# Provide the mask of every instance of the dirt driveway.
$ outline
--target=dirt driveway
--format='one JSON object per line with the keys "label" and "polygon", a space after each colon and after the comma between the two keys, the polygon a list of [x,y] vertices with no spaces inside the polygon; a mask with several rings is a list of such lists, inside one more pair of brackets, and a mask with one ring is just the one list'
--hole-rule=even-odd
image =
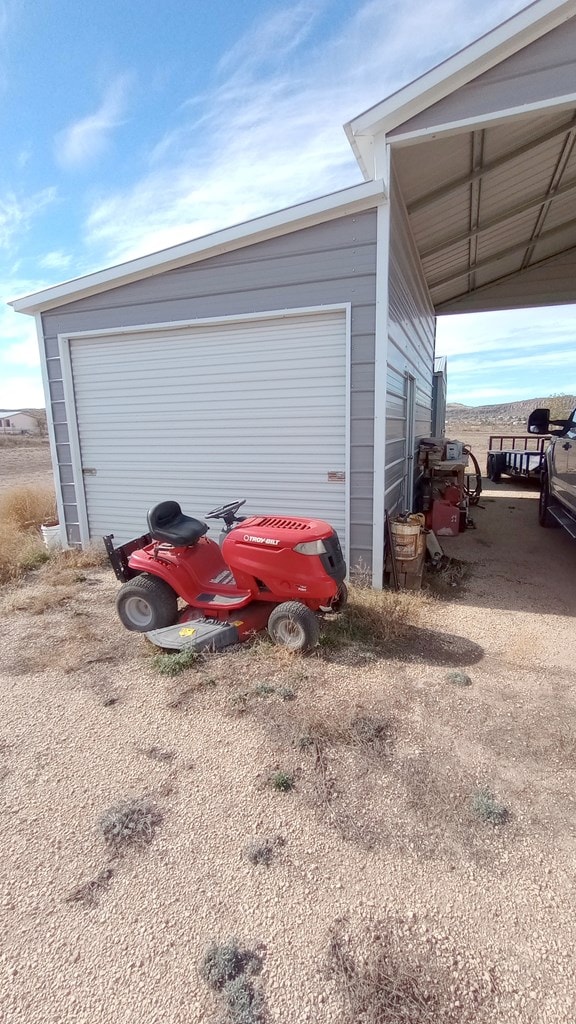
{"label": "dirt driveway", "polygon": [[[116,584],[106,569],[62,570],[48,582],[38,575],[3,599],[0,753],[2,881],[2,1008],[6,1024],[218,1021],[223,1001],[202,978],[202,961],[209,946],[235,937],[263,961],[242,992],[260,992],[273,1024],[403,1020],[440,1023],[472,1021],[572,1024],[576,1020],[575,923],[575,612],[576,545],[562,533],[537,527],[535,492],[504,483],[485,490],[475,530],[444,544],[447,551],[468,563],[466,577],[429,605],[408,638],[383,652],[323,646],[317,656],[287,661],[265,645],[207,659],[174,679],[159,674],[143,641],[122,631],[112,608]],[[112,857],[97,822],[120,799],[146,795],[163,816],[148,846]],[[259,1004],[247,997],[243,1011],[228,1001],[234,1024],[265,1020]],[[384,1016],[392,1004],[391,976],[405,1017]],[[270,784],[278,770],[292,781],[283,789]],[[264,847],[270,852],[258,862],[253,850]]]}

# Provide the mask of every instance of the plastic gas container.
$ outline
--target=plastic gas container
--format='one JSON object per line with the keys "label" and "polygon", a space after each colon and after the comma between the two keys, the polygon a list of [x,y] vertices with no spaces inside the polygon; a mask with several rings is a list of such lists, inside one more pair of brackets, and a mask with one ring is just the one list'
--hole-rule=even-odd
{"label": "plastic gas container", "polygon": [[460,527],[460,509],[454,505],[442,500],[435,500],[433,504],[432,513],[432,530],[438,536],[454,536],[458,535]]}

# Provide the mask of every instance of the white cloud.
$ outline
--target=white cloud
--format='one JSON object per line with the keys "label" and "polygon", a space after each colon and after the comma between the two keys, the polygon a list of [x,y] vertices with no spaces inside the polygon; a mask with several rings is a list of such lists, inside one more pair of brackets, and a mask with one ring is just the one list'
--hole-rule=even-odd
{"label": "white cloud", "polygon": [[32,218],[40,211],[54,202],[57,194],[55,188],[47,188],[29,196],[19,196],[14,191],[10,191],[0,196],[0,249],[10,250],[15,238],[27,229]]}
{"label": "white cloud", "polygon": [[58,270],[68,268],[72,258],[71,255],[56,250],[46,253],[38,262],[40,266],[46,269],[54,269]]}
{"label": "white cloud", "polygon": [[523,6],[525,0],[495,0],[479,6],[470,0],[439,0],[433,5],[423,5],[420,0],[392,4],[387,0],[368,0],[337,33],[302,51],[294,47],[308,37],[324,7],[307,2],[268,17],[243,37],[221,60],[217,79],[202,97],[195,96],[180,112],[181,127],[157,140],[151,151],[149,172],[127,190],[99,197],[87,220],[88,240],[101,262],[116,262],[158,249],[360,181],[361,175],[344,134],[342,124]]}
{"label": "white cloud", "polygon": [[130,76],[124,75],[118,77],[110,84],[98,109],[93,113],[73,123],[56,136],[56,156],[59,163],[66,168],[79,168],[91,163],[101,156],[108,146],[113,130],[122,124],[126,108],[127,94],[130,83]]}

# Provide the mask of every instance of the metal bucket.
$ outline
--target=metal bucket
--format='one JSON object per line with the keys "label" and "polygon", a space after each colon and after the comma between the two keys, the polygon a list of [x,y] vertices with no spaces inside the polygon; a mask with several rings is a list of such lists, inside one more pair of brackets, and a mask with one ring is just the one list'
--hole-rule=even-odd
{"label": "metal bucket", "polygon": [[393,522],[390,524],[396,559],[406,561],[417,557],[420,550],[419,540],[421,529],[424,524],[424,517],[419,514],[415,514],[408,517],[406,522]]}

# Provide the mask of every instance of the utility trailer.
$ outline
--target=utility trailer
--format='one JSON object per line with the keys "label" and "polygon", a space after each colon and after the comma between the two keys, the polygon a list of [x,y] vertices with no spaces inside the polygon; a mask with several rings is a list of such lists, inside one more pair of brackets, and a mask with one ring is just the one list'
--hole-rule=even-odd
{"label": "utility trailer", "polygon": [[490,435],[487,457],[487,476],[493,482],[499,482],[503,474],[515,479],[521,478],[534,480],[539,483],[545,457],[545,450],[550,440],[550,436],[543,436],[523,435]]}

